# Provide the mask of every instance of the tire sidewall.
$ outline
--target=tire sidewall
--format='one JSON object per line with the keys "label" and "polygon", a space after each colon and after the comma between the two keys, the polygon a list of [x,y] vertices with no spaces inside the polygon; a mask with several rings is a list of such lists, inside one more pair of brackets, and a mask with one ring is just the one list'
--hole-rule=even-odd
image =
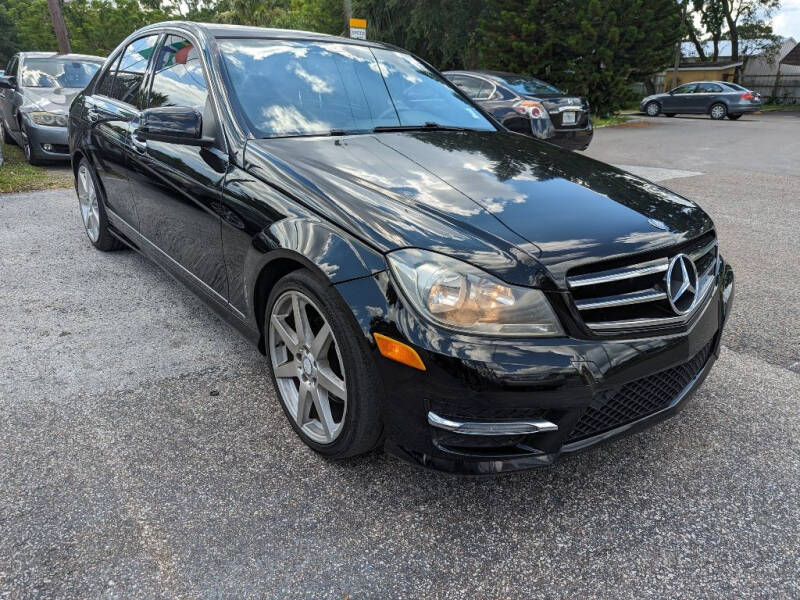
{"label": "tire sidewall", "polygon": [[104,193],[94,169],[89,160],[84,157],[80,162],[78,168],[75,173],[75,183],[76,197],[78,192],[78,185],[77,174],[82,166],[86,166],[88,172],[94,186],[97,197],[99,217],[99,235],[97,241],[92,241],[89,236],[82,218],[79,219],[87,238],[93,246],[104,251],[120,249],[124,246],[110,233],[105,206],[105,197]]}
{"label": "tire sidewall", "polygon": [[[275,284],[270,294],[263,317],[263,332],[270,379],[278,401],[291,426],[304,443],[320,454],[334,458],[341,458],[362,453],[371,448],[351,450],[359,443],[359,424],[370,424],[375,415],[368,414],[377,410],[377,399],[374,388],[375,367],[364,353],[366,342],[349,309],[328,281],[322,281],[308,270],[300,269],[290,273]],[[309,297],[322,312],[332,330],[341,355],[347,388],[347,404],[342,431],[331,444],[321,444],[308,437],[295,422],[281,396],[272,365],[271,346],[269,339],[269,326],[270,316],[278,299],[287,291],[297,291]]]}
{"label": "tire sidewall", "polygon": [[[645,107],[645,112],[648,116],[655,117],[661,112],[661,107],[659,103],[655,101],[650,101]],[[652,115],[649,109],[653,106],[655,106],[657,110]]]}
{"label": "tire sidewall", "polygon": [[[716,103],[709,108],[709,114],[713,120],[724,120],[727,115],[727,108],[724,104],[720,103]],[[714,109],[717,107],[722,107],[723,112],[721,116],[717,117],[714,116]]]}

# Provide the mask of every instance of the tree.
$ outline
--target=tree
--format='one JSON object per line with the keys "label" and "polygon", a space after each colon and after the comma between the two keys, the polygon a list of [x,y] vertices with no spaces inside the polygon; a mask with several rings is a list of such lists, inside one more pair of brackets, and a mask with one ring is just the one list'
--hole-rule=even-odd
{"label": "tree", "polygon": [[752,25],[756,23],[763,23],[763,20],[769,18],[780,6],[780,0],[720,0],[724,17],[728,28],[728,33],[731,44],[731,58],[734,62],[739,60],[740,50],[739,46],[740,34],[739,30],[740,26]]}
{"label": "tree", "polygon": [[680,39],[680,16],[676,13],[674,0],[565,0],[558,3],[542,0],[490,0],[486,11],[480,21],[478,44],[482,66],[539,76],[576,94],[588,96],[596,114],[603,115],[621,108],[631,96],[630,83],[651,75],[669,65],[675,45]]}

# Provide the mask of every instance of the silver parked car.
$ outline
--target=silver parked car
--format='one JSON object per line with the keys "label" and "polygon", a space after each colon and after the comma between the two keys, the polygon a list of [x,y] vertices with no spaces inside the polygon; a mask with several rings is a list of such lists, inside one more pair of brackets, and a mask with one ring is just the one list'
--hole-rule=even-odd
{"label": "silver parked car", "polygon": [[671,118],[677,114],[708,114],[712,119],[719,120],[727,117],[732,120],[740,118],[743,114],[755,112],[761,109],[761,96],[735,83],[716,81],[700,81],[681,85],[668,92],[645,97],[640,104],[640,110],[653,118],[661,113]]}
{"label": "silver parked car", "polygon": [[13,55],[0,81],[0,127],[4,143],[16,143],[22,147],[29,162],[33,164],[56,160],[68,160],[67,114],[73,98],[85,88],[103,64],[104,58],[89,55],[26,52]]}

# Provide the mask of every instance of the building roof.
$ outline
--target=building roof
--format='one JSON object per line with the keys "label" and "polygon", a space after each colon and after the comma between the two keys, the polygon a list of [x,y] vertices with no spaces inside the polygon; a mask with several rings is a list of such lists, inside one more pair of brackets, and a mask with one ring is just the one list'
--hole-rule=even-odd
{"label": "building roof", "polygon": [[800,42],[795,47],[786,54],[780,62],[780,63],[785,65],[800,66]]}

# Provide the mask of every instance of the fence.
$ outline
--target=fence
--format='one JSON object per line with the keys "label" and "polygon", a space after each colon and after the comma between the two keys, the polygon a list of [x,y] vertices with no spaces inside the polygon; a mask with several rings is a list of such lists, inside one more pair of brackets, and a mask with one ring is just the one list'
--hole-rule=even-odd
{"label": "fence", "polygon": [[792,73],[788,74],[768,75],[743,75],[739,83],[743,86],[760,93],[764,102],[768,103],[785,104],[791,105],[800,104],[800,73]]}

